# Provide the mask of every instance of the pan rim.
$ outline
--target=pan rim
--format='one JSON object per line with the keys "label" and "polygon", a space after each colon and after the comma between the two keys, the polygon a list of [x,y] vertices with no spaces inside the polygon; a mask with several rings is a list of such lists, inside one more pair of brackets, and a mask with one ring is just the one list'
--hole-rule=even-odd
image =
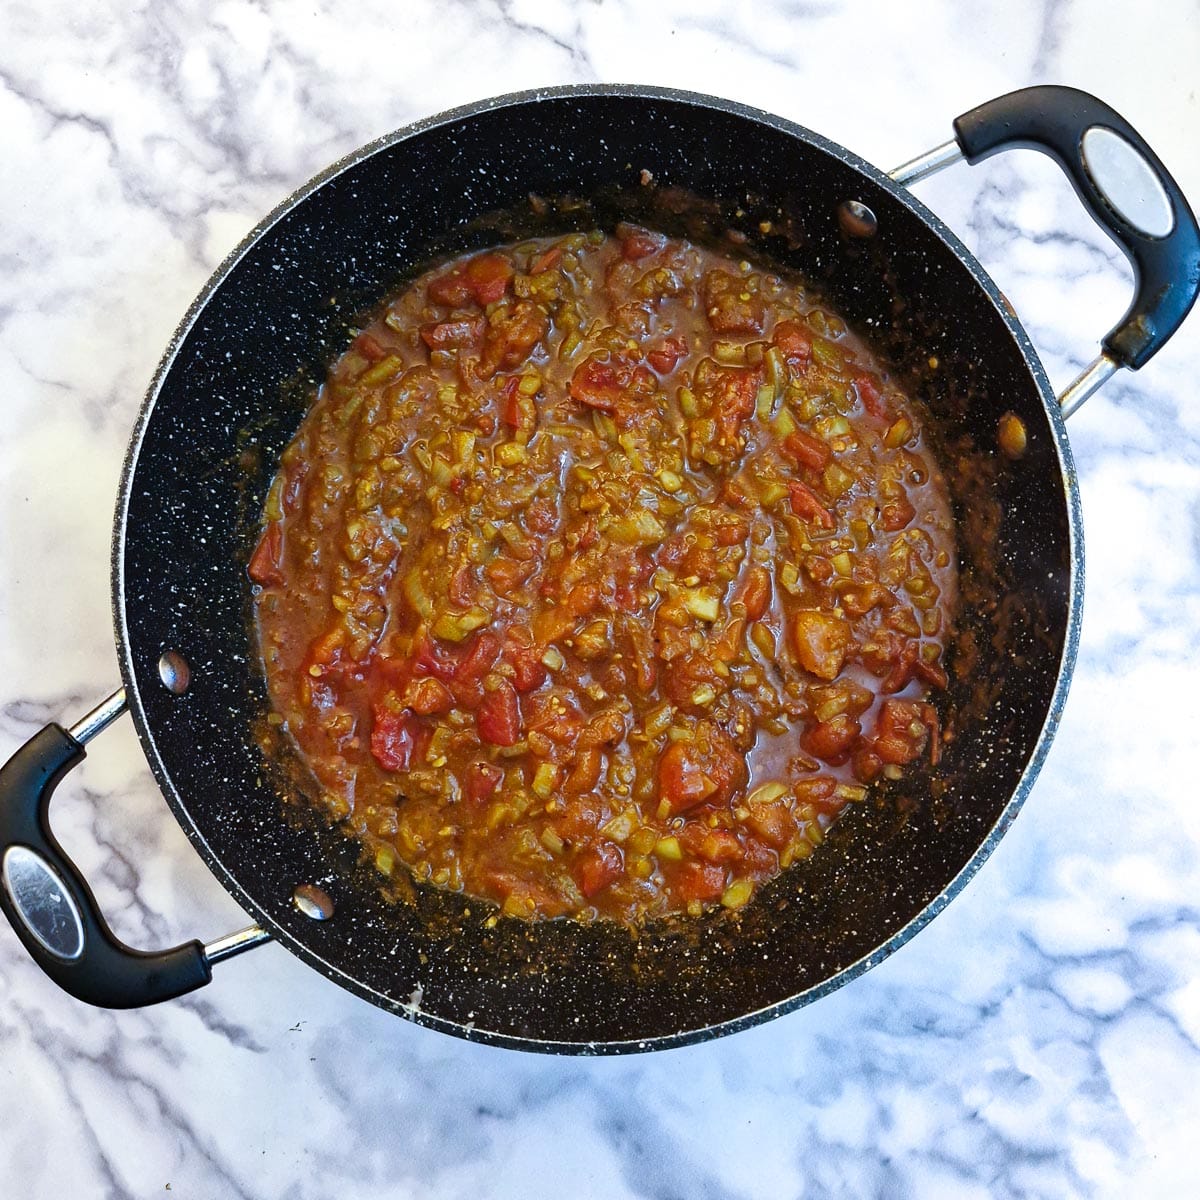
{"label": "pan rim", "polygon": [[[1040,772],[1060,722],[1078,654],[1084,583],[1083,521],[1079,487],[1064,420],[1041,361],[1020,321],[1009,309],[990,275],[948,226],[907,189],[850,150],[790,120],[738,102],[691,91],[638,84],[569,84],[503,94],[446,110],[390,132],[345,155],[300,186],[263,217],[216,268],[178,323],[154,372],[135,421],[125,455],[115,510],[111,548],[111,601],[119,664],[131,716],[145,758],[173,815],[220,885],[277,941],[306,964],[358,996],[414,1022],[474,1042],[538,1052],[581,1055],[620,1054],[674,1048],[737,1032],[803,1007],[855,979],[899,949],[946,907],[983,865],[1019,813]],[[249,894],[194,824],[161,756],[137,683],[126,609],[125,546],[133,481],[143,441],[164,383],[186,338],[211,298],[263,236],[322,186],[377,154],[418,135],[498,110],[542,101],[613,96],[672,102],[720,111],[767,126],[838,158],[899,201],[962,262],[1014,339],[1045,408],[1066,496],[1069,570],[1066,627],[1050,705],[1017,785],[987,834],[964,865],[928,904],[872,951],[821,982],[784,999],[713,1025],[640,1039],[588,1042],[536,1038],[467,1026],[379,993],[314,951],[271,917]]]}

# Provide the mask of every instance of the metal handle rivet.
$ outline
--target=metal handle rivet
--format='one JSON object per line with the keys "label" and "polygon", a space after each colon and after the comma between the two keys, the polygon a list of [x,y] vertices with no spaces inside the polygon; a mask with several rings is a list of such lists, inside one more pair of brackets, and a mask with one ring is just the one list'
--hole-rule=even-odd
{"label": "metal handle rivet", "polygon": [[332,898],[320,887],[310,884],[302,884],[295,889],[292,896],[292,903],[299,912],[313,920],[322,921],[331,918],[335,909]]}
{"label": "metal handle rivet", "polygon": [[873,211],[865,204],[857,200],[846,200],[837,207],[837,218],[841,229],[849,236],[859,238],[870,238],[878,232],[878,221]]}
{"label": "metal handle rivet", "polygon": [[188,689],[190,682],[190,668],[184,657],[174,650],[166,650],[161,656],[158,663],[158,670],[161,681],[168,690],[177,695],[181,695]]}

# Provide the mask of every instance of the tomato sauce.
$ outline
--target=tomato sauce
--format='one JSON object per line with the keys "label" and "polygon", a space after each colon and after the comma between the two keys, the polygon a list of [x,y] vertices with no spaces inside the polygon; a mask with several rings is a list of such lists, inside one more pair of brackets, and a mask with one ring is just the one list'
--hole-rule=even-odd
{"label": "tomato sauce", "polygon": [[924,759],[936,765],[943,740],[932,696],[947,683],[942,662],[957,596],[954,534],[945,487],[913,405],[842,320],[808,294],[802,284],[644,229],[624,227],[497,248],[437,268],[399,294],[335,364],[289,448],[265,504],[263,536],[251,560],[259,643],[274,711],[314,778],[316,803],[369,849],[383,874],[409,869],[418,879],[493,900],[510,916],[602,916],[630,924],[719,903],[736,910],[766,881],[816,850],[841,810]]}

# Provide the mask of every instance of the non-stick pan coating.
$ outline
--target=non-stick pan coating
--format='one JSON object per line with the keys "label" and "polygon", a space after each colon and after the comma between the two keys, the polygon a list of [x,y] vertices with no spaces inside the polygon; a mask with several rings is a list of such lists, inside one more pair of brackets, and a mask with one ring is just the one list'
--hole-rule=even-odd
{"label": "non-stick pan coating", "polygon": [[[1081,577],[1077,491],[1061,421],[1037,357],[980,267],[935,218],[873,168],[802,128],[722,101],[650,89],[587,87],[510,97],[434,119],[364,149],[285,203],[233,254],[187,316],[152,386],[131,445],[114,536],[114,614],[132,712],[148,758],[180,823],[233,897],[312,966],[376,1003],[450,1032],[535,1049],[588,1052],[643,1049],[726,1032],[818,996],[892,951],[960,888],[1010,822],[1031,784],[1058,718],[1075,649]],[[976,664],[957,698],[974,700],[947,758],[941,796],[917,780],[853,811],[814,857],[767,887],[738,919],[723,913],[678,930],[648,929],[638,938],[606,924],[500,922],[488,929],[489,905],[440,892],[424,892],[413,905],[387,902],[351,844],[303,819],[301,805],[285,805],[255,739],[267,704],[249,635],[246,560],[266,488],[323,366],[346,345],[352,320],[430,259],[495,241],[501,228],[482,214],[530,212],[529,193],[552,199],[545,228],[612,219],[618,206],[731,244],[802,271],[908,375],[933,410],[947,447],[969,464],[951,480],[962,517],[972,513],[973,544],[961,547],[972,598]],[[1030,450],[1018,464],[1001,464],[994,453],[997,420],[1010,409],[1026,422]],[[309,921],[290,902],[299,883],[320,884],[337,903],[331,921]],[[193,669],[189,692],[177,697],[159,683],[157,661],[166,648],[181,652]],[[837,223],[840,202],[864,201],[879,218],[874,238],[849,238]],[[998,541],[984,546],[989,516],[1000,519]],[[711,202],[694,206],[672,188]],[[561,200],[595,200],[591,211]]]}

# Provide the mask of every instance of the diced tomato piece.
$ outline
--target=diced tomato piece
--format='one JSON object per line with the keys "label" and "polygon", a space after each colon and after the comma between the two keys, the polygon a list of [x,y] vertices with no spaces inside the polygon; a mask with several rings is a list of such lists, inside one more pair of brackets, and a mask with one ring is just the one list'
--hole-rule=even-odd
{"label": "diced tomato piece", "polygon": [[502,420],[512,428],[518,427],[520,423],[519,390],[520,376],[514,375],[505,380],[502,390],[502,398],[500,410]]}
{"label": "diced tomato piece", "polygon": [[412,662],[415,673],[435,676],[445,682],[453,678],[458,665],[457,659],[450,652],[435,644],[425,632],[418,637],[412,653]]}
{"label": "diced tomato piece", "polygon": [[803,733],[800,739],[801,745],[806,752],[827,762],[837,758],[847,752],[861,732],[861,726],[858,720],[846,713],[832,717],[828,722],[818,722]]}
{"label": "diced tomato piece", "polygon": [[611,414],[616,412],[618,407],[625,398],[632,379],[633,371],[629,363],[622,359],[611,357],[607,351],[600,351],[589,356],[575,371],[572,377],[569,390],[572,399],[587,406]]}
{"label": "diced tomato piece", "polygon": [[635,261],[650,256],[662,248],[666,240],[664,235],[642,228],[630,225],[621,225],[616,232],[621,244],[622,255],[626,260]]}
{"label": "diced tomato piece", "polygon": [[795,321],[785,320],[776,324],[773,335],[773,341],[788,362],[802,371],[806,369],[811,359],[812,341],[811,334],[807,327]]}
{"label": "diced tomato piece", "polygon": [[479,736],[484,740],[498,746],[513,746],[520,738],[521,718],[517,692],[508,681],[502,679],[494,690],[486,691],[476,713],[476,719]]}
{"label": "diced tomato piece", "polygon": [[271,521],[267,525],[249,562],[247,572],[252,581],[264,586],[280,586],[284,581],[281,561],[282,553],[282,531],[279,521]]}
{"label": "diced tomato piece", "polygon": [[873,377],[864,374],[855,377],[854,383],[859,398],[867,412],[874,417],[882,419],[890,415],[884,401],[883,394],[878,384]]}
{"label": "diced tomato piece", "polygon": [[718,899],[724,893],[726,881],[726,869],[720,865],[692,860],[682,863],[676,878],[676,890],[685,903],[694,901],[707,902]]}
{"label": "diced tomato piece", "polygon": [[742,422],[754,412],[757,391],[762,379],[762,369],[723,365],[712,359],[703,359],[694,372],[694,390],[703,401],[717,424],[719,439],[724,439],[730,452],[734,450]]}
{"label": "diced tomato piece", "polygon": [[499,788],[504,778],[504,772],[500,767],[486,762],[475,762],[469,767],[462,784],[465,797],[471,802],[479,804],[491,797]]}
{"label": "diced tomato piece", "polygon": [[706,653],[693,651],[677,655],[665,665],[664,687],[671,700],[679,707],[696,713],[706,706],[693,698],[697,691],[707,686],[710,696],[722,694],[728,687],[726,680],[714,667]]}
{"label": "diced tomato piece", "polygon": [[471,567],[465,563],[452,576],[447,589],[448,597],[454,606],[464,609],[469,607],[474,603],[473,575]]}
{"label": "diced tomato piece", "polygon": [[541,686],[547,678],[547,669],[541,661],[536,647],[510,649],[508,656],[514,670],[513,682],[517,691],[523,693],[531,691]]}
{"label": "diced tomato piece", "polygon": [[744,785],[747,775],[745,762],[728,736],[719,727],[703,722],[697,726],[693,741],[672,742],[660,757],[658,772],[660,799],[665,800],[672,815],[684,811],[702,802],[717,804],[726,803],[737,788]]}
{"label": "diced tomato piece", "polygon": [[647,353],[647,360],[652,368],[661,376],[669,375],[674,371],[679,362],[687,353],[688,348],[686,340],[681,337],[666,338],[659,346]]}
{"label": "diced tomato piece", "polygon": [[822,503],[819,497],[802,481],[794,480],[788,483],[790,505],[794,514],[822,529],[829,530],[836,528],[836,521],[833,515]]}
{"label": "diced tomato piece", "polygon": [[833,454],[826,442],[801,430],[795,430],[782,441],[782,449],[790,457],[801,465],[814,470],[821,470],[827,465]]}
{"label": "diced tomato piece", "polygon": [[373,334],[365,332],[357,336],[353,343],[353,348],[371,363],[377,363],[387,356],[388,351]]}
{"label": "diced tomato piece", "polygon": [[449,711],[453,704],[453,696],[447,687],[434,677],[426,676],[413,682],[406,696],[408,706],[416,713],[422,715],[444,714]]}
{"label": "diced tomato piece", "polygon": [[883,761],[870,743],[861,743],[853,752],[851,757],[852,769],[855,779],[862,783],[870,783],[879,776],[883,766]]}
{"label": "diced tomato piece", "polygon": [[528,274],[533,275],[540,274],[557,266],[563,254],[563,248],[560,244],[551,247],[531,261]]}
{"label": "diced tomato piece", "polygon": [[430,350],[458,349],[476,345],[483,334],[483,320],[478,316],[422,325],[420,329],[420,336]]}
{"label": "diced tomato piece", "polygon": [[456,683],[467,683],[480,679],[490,671],[500,656],[502,645],[500,637],[490,630],[482,630],[476,634],[456,667],[453,677]]}
{"label": "diced tomato piece", "polygon": [[511,592],[522,584],[535,569],[536,563],[532,561],[521,561],[506,557],[496,557],[483,570],[498,597],[507,598]]}
{"label": "diced tomato piece", "polygon": [[797,658],[803,668],[822,679],[833,680],[841,672],[850,640],[850,628],[844,620],[831,614],[811,609],[804,609],[796,612],[792,626],[792,639]]}
{"label": "diced tomato piece", "polygon": [[499,254],[483,254],[431,281],[428,287],[428,297],[435,303],[458,308],[472,298],[482,307],[501,299],[506,292],[514,274],[514,268],[508,260]]}
{"label": "diced tomato piece", "polygon": [[906,497],[899,497],[885,503],[880,510],[879,526],[887,532],[896,532],[906,527],[915,515],[915,509]]}
{"label": "diced tomato piece", "polygon": [[881,691],[886,694],[893,694],[900,691],[910,683],[913,678],[917,678],[935,688],[944,689],[949,682],[945,671],[939,664],[926,662],[920,656],[918,643],[914,641],[907,641],[894,659],[890,669],[882,681]]}
{"label": "diced tomato piece", "polygon": [[771,576],[766,568],[759,566],[752,566],[747,572],[744,578],[735,591],[732,603],[736,612],[736,606],[740,604],[747,619],[752,621],[760,619],[766,612],[771,600]]}
{"label": "diced tomato piece", "polygon": [[602,841],[582,852],[575,865],[575,877],[580,889],[587,898],[591,898],[610,885],[623,873],[623,857],[620,848],[610,841]]}
{"label": "diced tomato piece", "polygon": [[539,497],[531,502],[528,506],[525,513],[525,524],[531,532],[543,535],[553,533],[558,526],[560,518],[557,505],[554,500],[544,497]]}
{"label": "diced tomato piece", "polygon": [[418,733],[420,728],[412,712],[407,709],[397,709],[385,704],[375,706],[370,746],[372,755],[383,770],[394,772],[407,770],[418,747]]}
{"label": "diced tomato piece", "polygon": [[722,270],[712,270],[705,276],[702,285],[703,301],[706,315],[713,330],[719,333],[757,334],[763,331],[765,312],[762,296],[750,290],[746,279]]}
{"label": "diced tomato piece", "polygon": [[746,824],[764,841],[777,848],[782,848],[789,842],[796,830],[796,820],[786,805],[777,801],[750,806]]}
{"label": "diced tomato piece", "polygon": [[526,362],[533,350],[549,331],[549,318],[543,309],[527,301],[520,301],[510,307],[499,309],[492,314],[487,324],[478,366],[480,376],[488,380],[499,370],[513,370]]}
{"label": "diced tomato piece", "polygon": [[693,854],[711,863],[723,863],[737,861],[744,857],[744,848],[736,835],[728,830],[720,829],[710,829],[698,822],[693,821],[687,823],[679,835],[679,840],[683,846]]}
{"label": "diced tomato piece", "polygon": [[930,732],[922,711],[923,705],[914,701],[888,699],[881,706],[874,746],[876,752],[883,762],[898,765],[909,763],[918,757],[924,748]]}
{"label": "diced tomato piece", "polygon": [[600,585],[593,581],[585,581],[574,586],[567,595],[565,601],[565,608],[573,617],[581,617],[592,613],[599,606],[602,595]]}

